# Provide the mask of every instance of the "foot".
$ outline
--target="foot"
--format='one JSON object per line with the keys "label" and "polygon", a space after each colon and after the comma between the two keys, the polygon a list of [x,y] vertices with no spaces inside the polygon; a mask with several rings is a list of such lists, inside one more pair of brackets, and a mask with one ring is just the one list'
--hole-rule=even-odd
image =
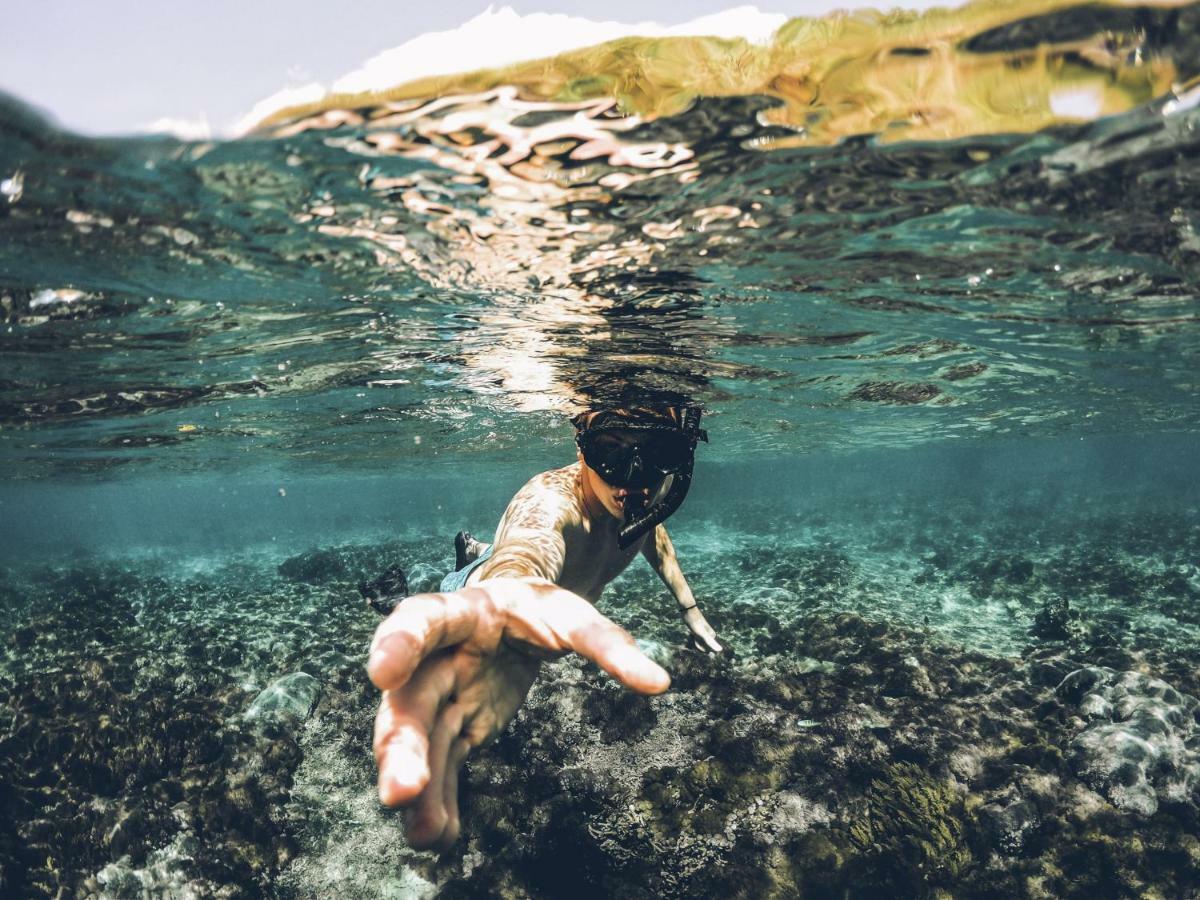
{"label": "foot", "polygon": [[455,571],[459,570],[477,559],[485,546],[473,538],[471,534],[465,531],[460,531],[455,538],[455,552],[456,556]]}

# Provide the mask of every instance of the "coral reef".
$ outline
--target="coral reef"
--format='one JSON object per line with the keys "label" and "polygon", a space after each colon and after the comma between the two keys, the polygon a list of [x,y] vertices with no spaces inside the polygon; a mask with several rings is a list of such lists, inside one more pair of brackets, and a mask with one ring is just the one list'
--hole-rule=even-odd
{"label": "coral reef", "polygon": [[[144,584],[122,572],[94,570],[46,578],[42,588],[53,599],[8,638],[9,669],[0,683],[0,705],[12,722],[0,737],[0,776],[6,809],[0,840],[0,894],[11,897],[82,895],[102,891],[125,897],[133,888],[190,890],[202,896],[250,896],[265,886],[267,876],[290,859],[295,845],[278,823],[301,752],[292,734],[266,723],[260,731],[246,727],[229,713],[246,705],[248,693],[229,679],[220,636],[199,628],[156,635],[140,628],[134,598],[167,586],[156,578]],[[165,851],[181,843],[194,848],[187,853]],[[46,645],[54,663],[36,659]],[[163,639],[173,644],[169,650],[156,644]]]}
{"label": "coral reef", "polygon": [[427,590],[451,563],[448,540],[338,546],[296,556],[162,567],[158,561],[89,562],[0,574],[0,602],[11,625],[0,641],[0,706],[11,723],[0,743],[0,889],[3,896],[424,897],[1063,897],[1188,896],[1200,882],[1200,679],[1195,636],[1199,538],[1182,519],[1102,515],[1071,528],[980,520],[967,506],[926,512],[923,531],[871,508],[861,513],[872,524],[783,519],[769,544],[734,512],[718,531],[679,534],[677,546],[708,615],[732,653],[712,658],[684,648],[686,632],[652,574],[635,570],[619,580],[606,607],[672,670],[673,690],[654,699],[630,695],[578,658],[549,663],[509,730],[469,759],[461,788],[464,828],[459,844],[441,858],[406,847],[401,816],[378,805],[369,748],[376,693],[363,676],[362,657],[377,620],[355,588],[402,560],[412,590]]}
{"label": "coral reef", "polygon": [[1180,692],[1162,680],[1134,671],[1116,673],[1106,667],[1088,667],[1070,673],[1056,689],[1066,702],[1077,704],[1078,714],[1090,721],[1071,743],[1072,759],[1081,777],[1121,809],[1153,817],[1162,801],[1183,804],[1194,803],[1200,783],[1200,700]]}
{"label": "coral reef", "polygon": [[[1164,896],[1181,896],[1200,879],[1200,847],[1193,835],[1198,809],[1193,780],[1184,794],[1185,775],[1162,775],[1162,793],[1174,799],[1153,811],[1116,804],[1078,776],[1080,736],[1089,733],[1063,685],[1080,664],[1056,648],[1032,648],[1023,660],[988,658],[941,646],[924,635],[846,615],[805,621],[793,634],[796,656],[829,660],[833,671],[799,665],[786,655],[724,664],[685,652],[676,655],[676,691],[662,698],[630,700],[581,667],[562,662],[544,679],[510,731],[470,765],[464,817],[469,824],[462,849],[442,866],[445,896],[476,896],[493,883],[513,885],[510,896],[807,896],[1132,896],[1154,888]],[[1141,695],[1185,702],[1158,682],[1147,682]],[[631,728],[614,741],[612,722],[629,719]],[[476,860],[468,875],[461,870],[465,859]]]}

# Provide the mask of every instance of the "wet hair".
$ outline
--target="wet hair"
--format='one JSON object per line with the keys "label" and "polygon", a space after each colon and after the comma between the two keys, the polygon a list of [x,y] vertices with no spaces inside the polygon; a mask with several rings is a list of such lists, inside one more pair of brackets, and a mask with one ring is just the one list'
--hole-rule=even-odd
{"label": "wet hair", "polygon": [[571,421],[577,431],[597,429],[611,429],[680,428],[683,424],[687,407],[676,406],[644,407],[597,408],[588,409],[573,416]]}

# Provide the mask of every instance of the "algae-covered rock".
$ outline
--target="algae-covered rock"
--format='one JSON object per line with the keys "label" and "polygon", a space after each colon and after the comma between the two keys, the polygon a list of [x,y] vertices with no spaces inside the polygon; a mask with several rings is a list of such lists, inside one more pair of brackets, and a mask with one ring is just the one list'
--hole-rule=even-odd
{"label": "algae-covered rock", "polygon": [[360,594],[371,608],[382,615],[388,615],[409,593],[408,577],[403,567],[397,565],[389,568],[381,575],[375,579],[361,582],[358,587]]}
{"label": "algae-covered rock", "polygon": [[875,881],[882,887],[890,884],[898,894],[909,895],[930,884],[952,884],[971,862],[971,854],[964,840],[963,809],[961,799],[946,780],[934,778],[913,763],[898,763],[887,767],[878,777],[873,778],[867,791],[865,813],[851,824],[848,830],[849,843],[860,853],[851,865],[862,872],[859,878]]}
{"label": "algae-covered rock", "polygon": [[319,584],[346,576],[348,569],[345,561],[339,551],[328,549],[315,549],[291,557],[278,566],[278,573],[289,581],[311,584]]}
{"label": "algae-covered rock", "polygon": [[1088,724],[1070,743],[1070,761],[1081,778],[1120,809],[1146,816],[1155,815],[1161,802],[1194,803],[1200,780],[1200,724],[1197,720],[1200,701],[1163,681],[1138,672],[1115,673],[1107,669],[1084,668],[1070,674],[1058,688],[1060,694],[1075,702]]}
{"label": "algae-covered rock", "polygon": [[314,677],[304,672],[296,672],[280,678],[273,682],[258,695],[244,713],[246,720],[262,719],[274,715],[287,715],[303,721],[310,715],[320,697],[322,689],[320,682]]}
{"label": "algae-covered rock", "polygon": [[1034,623],[1030,630],[1031,635],[1040,639],[1050,641],[1065,641],[1078,637],[1081,630],[1079,626],[1079,613],[1071,609],[1068,599],[1060,597],[1055,597],[1047,600],[1036,616]]}

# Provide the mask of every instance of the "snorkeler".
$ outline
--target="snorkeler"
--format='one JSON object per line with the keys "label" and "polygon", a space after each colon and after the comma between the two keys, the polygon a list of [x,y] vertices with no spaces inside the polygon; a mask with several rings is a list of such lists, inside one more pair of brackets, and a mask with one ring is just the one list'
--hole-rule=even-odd
{"label": "snorkeler", "polygon": [[606,586],[641,552],[673,594],[698,648],[721,653],[715,632],[700,611],[681,570],[663,521],[680,506],[690,486],[696,443],[708,437],[699,427],[700,409],[690,407],[591,410],[575,417],[577,463],[533,477],[513,498],[500,521],[493,545],[481,545],[463,533],[455,540],[459,569],[443,579],[440,592],[408,597],[380,624],[372,642],[367,673],[383,694],[375,725],[374,743],[380,800],[388,806],[408,806],[406,835],[414,848],[447,847],[458,837],[457,773],[469,750],[491,739],[508,724],[526,697],[542,662],[573,651],[591,660],[631,690],[654,695],[669,688],[670,676],[639,649],[630,634],[593,609]]}

